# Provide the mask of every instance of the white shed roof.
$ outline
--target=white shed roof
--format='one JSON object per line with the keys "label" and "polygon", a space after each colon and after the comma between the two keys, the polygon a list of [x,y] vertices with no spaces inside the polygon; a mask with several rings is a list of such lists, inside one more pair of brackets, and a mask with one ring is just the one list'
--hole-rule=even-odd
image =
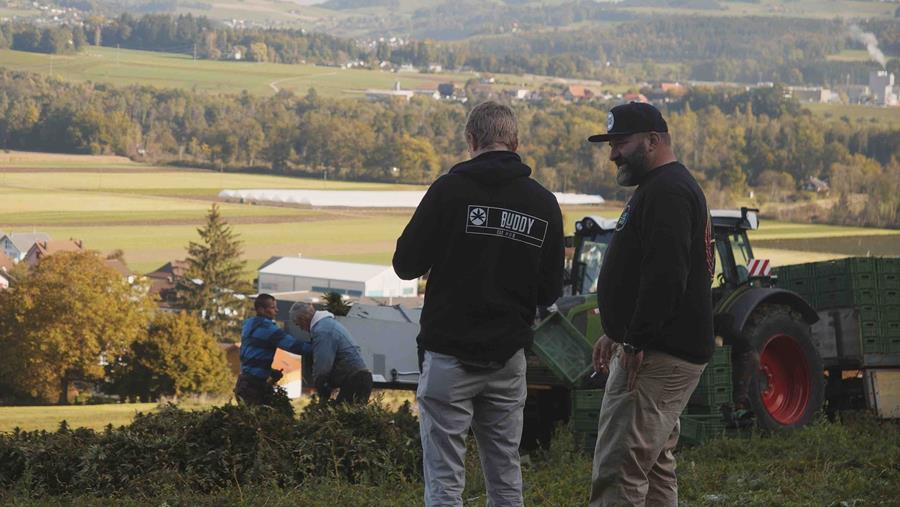
{"label": "white shed roof", "polygon": [[388,271],[393,272],[393,268],[389,266],[366,264],[362,264],[295,257],[283,257],[259,270],[260,274],[286,275],[291,276],[357,282],[365,282]]}

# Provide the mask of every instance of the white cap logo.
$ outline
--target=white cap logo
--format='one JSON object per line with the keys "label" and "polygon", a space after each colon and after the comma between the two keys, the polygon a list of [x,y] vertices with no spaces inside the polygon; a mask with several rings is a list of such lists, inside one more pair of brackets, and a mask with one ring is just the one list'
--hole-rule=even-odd
{"label": "white cap logo", "polygon": [[614,116],[612,112],[609,112],[607,118],[607,130],[608,132],[612,130],[614,126]]}

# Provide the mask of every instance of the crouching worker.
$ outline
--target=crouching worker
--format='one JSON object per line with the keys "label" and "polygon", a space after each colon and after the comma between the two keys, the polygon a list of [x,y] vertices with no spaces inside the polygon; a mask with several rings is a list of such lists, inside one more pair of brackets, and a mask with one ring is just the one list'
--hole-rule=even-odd
{"label": "crouching worker", "polygon": [[281,372],[270,368],[277,348],[296,354],[303,355],[309,354],[311,348],[309,343],[294,338],[279,327],[274,320],[277,314],[276,298],[268,294],[260,294],[255,301],[254,306],[257,316],[244,320],[241,338],[240,357],[241,371],[234,390],[235,395],[239,402],[249,405],[272,405],[273,384],[281,378]]}
{"label": "crouching worker", "polygon": [[313,382],[322,403],[326,403],[330,398],[332,392],[335,388],[339,389],[336,402],[367,404],[371,393],[373,381],[371,372],[364,363],[359,348],[346,328],[334,319],[334,315],[327,311],[317,311],[313,305],[299,302],[294,304],[290,311],[290,318],[298,327],[309,332],[311,336],[311,351],[313,362]]}

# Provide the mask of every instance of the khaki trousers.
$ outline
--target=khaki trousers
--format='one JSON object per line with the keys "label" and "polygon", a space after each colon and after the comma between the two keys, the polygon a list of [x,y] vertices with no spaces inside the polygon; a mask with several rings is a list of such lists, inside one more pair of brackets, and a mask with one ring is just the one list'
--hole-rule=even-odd
{"label": "khaki trousers", "polygon": [[610,366],[610,373],[603,399],[598,424],[598,435],[593,462],[590,506],[674,506],[678,505],[677,484],[673,451],[677,443],[680,429],[679,417],[697,385],[705,365],[697,365],[658,351],[646,350],[632,391],[627,391],[627,374],[619,365],[620,347],[616,347]]}

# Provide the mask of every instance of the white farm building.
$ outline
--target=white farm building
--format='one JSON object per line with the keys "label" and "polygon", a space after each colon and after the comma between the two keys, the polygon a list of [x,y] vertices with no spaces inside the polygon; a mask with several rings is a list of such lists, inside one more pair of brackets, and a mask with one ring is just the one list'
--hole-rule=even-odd
{"label": "white farm building", "polygon": [[277,293],[306,291],[322,293],[335,292],[355,298],[364,297],[410,297],[418,295],[418,280],[401,280],[391,266],[375,265],[311,259],[299,257],[282,257],[264,265],[258,272],[258,291],[264,293]]}

